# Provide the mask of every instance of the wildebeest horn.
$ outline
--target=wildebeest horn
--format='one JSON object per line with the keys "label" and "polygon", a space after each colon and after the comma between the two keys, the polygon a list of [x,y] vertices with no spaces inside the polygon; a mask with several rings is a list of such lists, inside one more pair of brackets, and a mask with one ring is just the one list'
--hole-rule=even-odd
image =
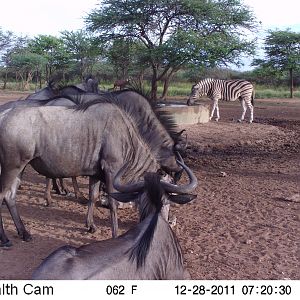
{"label": "wildebeest horn", "polygon": [[[197,184],[197,179],[195,175],[193,173],[191,169],[186,166],[182,158],[178,152],[179,161],[177,159],[177,163],[181,165],[188,175],[189,179],[189,183],[185,185],[180,185],[180,186],[163,181],[162,180],[160,181],[165,191],[171,193],[183,194],[187,194],[191,192],[196,188]],[[120,192],[125,193],[135,193],[141,191],[144,187],[144,181],[140,181],[136,183],[132,183],[122,184],[121,182],[121,178],[123,175],[129,163],[127,163],[123,165],[123,166],[117,173],[114,178],[113,183],[114,188]]]}
{"label": "wildebeest horn", "polygon": [[169,183],[162,181],[161,182],[162,185],[165,190],[166,191],[170,193],[187,194],[191,192],[196,188],[197,184],[197,179],[195,175],[193,173],[190,168],[187,167],[181,157],[181,161],[177,159],[177,163],[181,165],[188,175],[189,177],[189,183],[185,185],[180,185],[180,186]]}
{"label": "wildebeest horn", "polygon": [[127,166],[130,164],[128,163],[127,163],[123,165],[123,166],[117,173],[114,178],[113,183],[114,188],[120,192],[125,193],[133,193],[138,192],[144,188],[144,181],[142,181],[135,183],[129,184],[131,183],[123,184],[121,182],[121,178],[123,175]]}

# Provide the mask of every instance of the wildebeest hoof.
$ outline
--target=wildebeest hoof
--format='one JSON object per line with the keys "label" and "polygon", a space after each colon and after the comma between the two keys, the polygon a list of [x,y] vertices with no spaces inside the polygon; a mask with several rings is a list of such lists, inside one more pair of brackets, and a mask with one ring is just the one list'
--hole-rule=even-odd
{"label": "wildebeest hoof", "polygon": [[9,241],[5,242],[6,243],[1,242],[0,247],[4,249],[7,249],[11,247],[12,245],[11,241],[7,240]]}
{"label": "wildebeest hoof", "polygon": [[89,233],[95,233],[97,229],[98,228],[94,225],[93,225],[89,227],[88,230]]}
{"label": "wildebeest hoof", "polygon": [[26,232],[24,232],[20,234],[19,235],[22,240],[27,242],[32,240],[32,237],[30,233],[29,235],[29,233],[25,231]]}

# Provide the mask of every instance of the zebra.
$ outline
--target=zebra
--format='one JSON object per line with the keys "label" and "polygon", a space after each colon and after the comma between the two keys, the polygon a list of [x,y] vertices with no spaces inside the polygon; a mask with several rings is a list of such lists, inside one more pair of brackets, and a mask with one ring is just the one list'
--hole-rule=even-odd
{"label": "zebra", "polygon": [[196,84],[192,86],[191,93],[187,102],[187,105],[193,105],[196,99],[202,96],[206,95],[213,100],[213,104],[211,114],[209,119],[211,120],[213,117],[215,109],[217,116],[215,120],[218,121],[220,117],[218,104],[218,100],[233,101],[239,99],[241,103],[242,107],[242,113],[241,118],[237,121],[241,122],[243,121],[248,107],[250,111],[250,117],[249,122],[252,123],[253,119],[254,90],[253,85],[249,82],[245,80],[223,80],[217,79],[208,78],[201,80]]}

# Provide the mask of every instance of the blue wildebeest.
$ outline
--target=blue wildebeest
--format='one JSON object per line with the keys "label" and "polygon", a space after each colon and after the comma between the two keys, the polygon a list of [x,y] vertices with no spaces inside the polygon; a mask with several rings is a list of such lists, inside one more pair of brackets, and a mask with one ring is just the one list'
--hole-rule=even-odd
{"label": "blue wildebeest", "polygon": [[75,279],[104,279],[108,280],[127,279],[142,279],[146,280],[161,279],[190,279],[189,273],[184,269],[182,252],[176,236],[164,218],[161,214],[161,209],[165,200],[181,204],[189,202],[197,196],[187,194],[194,190],[197,184],[196,178],[190,169],[183,164],[184,169],[189,173],[190,183],[184,186],[177,186],[161,181],[158,173],[147,173],[144,177],[144,181],[133,184],[121,184],[120,180],[122,169],[117,173],[114,185],[117,190],[123,191],[123,193],[113,195],[117,200],[126,202],[138,198],[140,213],[140,223],[116,239],[110,239],[96,242],[79,247],[65,246],[59,248],[49,255],[33,273],[32,279],[43,280],[47,279],[53,280],[62,279],[66,280]]}
{"label": "blue wildebeest", "polygon": [[[49,86],[34,94],[30,95],[24,100],[17,100],[8,102],[0,106],[0,110],[1,116],[13,109],[17,107],[19,108],[23,107],[46,106],[63,106],[70,107],[78,104],[75,99],[68,97],[62,98],[58,96],[52,96],[55,94]],[[50,192],[51,188],[51,183],[50,178],[46,178],[46,186],[45,195],[46,205],[50,205],[52,201]],[[74,189],[76,199],[84,199],[83,195],[80,193],[76,179],[77,178],[72,178]],[[53,186],[58,194],[61,194],[60,188],[58,186],[55,179],[53,179]],[[69,192],[67,188],[62,179],[60,179],[62,189],[67,195]],[[30,97],[33,96],[33,99]]]}
{"label": "blue wildebeest", "polygon": [[[50,106],[16,108],[3,116],[0,121],[0,163],[1,167],[0,184],[0,209],[4,198],[16,226],[19,235],[25,240],[30,240],[31,236],[24,227],[16,207],[15,198],[21,172],[28,163],[38,172],[43,175],[51,178],[70,177],[84,175],[89,176],[90,180],[89,204],[87,219],[87,226],[90,231],[94,231],[95,227],[92,214],[94,204],[99,192],[100,181],[105,182],[108,194],[113,192],[112,179],[114,175],[126,161],[130,162],[126,175],[129,182],[137,180],[147,171],[153,172],[161,168],[175,172],[181,171],[181,167],[177,165],[175,156],[176,146],[170,135],[154,114],[138,112],[133,113],[129,102],[121,108],[116,104],[117,100],[111,97],[98,96],[98,100],[81,105],[76,110],[64,107]],[[110,198],[110,208],[112,223],[112,235],[116,238],[118,229],[116,203]],[[1,216],[0,221],[0,236],[2,245],[9,247],[10,243],[4,231]],[[144,136],[139,134],[141,126],[145,132]]]}
{"label": "blue wildebeest", "polygon": [[[39,101],[37,105],[42,101],[48,101],[48,103],[44,104],[42,103],[40,104],[52,106],[56,105],[69,107],[75,104],[80,104],[75,96],[87,93],[98,93],[99,91],[98,87],[99,81],[92,77],[93,76],[88,76],[82,84],[64,86],[62,87],[56,87],[57,84],[51,80],[48,85],[48,86],[30,95],[25,99],[27,103],[33,100]],[[53,187],[59,195],[60,194],[64,193],[67,195],[71,193],[61,177],[59,179],[61,190],[59,187],[56,180],[53,177],[52,182]],[[46,205],[48,206],[52,203],[51,192],[51,179],[46,177],[46,186],[45,195]],[[79,189],[76,177],[72,177],[72,182],[76,199],[86,200],[82,194]],[[75,103],[69,103],[71,99]],[[54,99],[54,101],[50,101],[48,100]],[[67,98],[65,101],[63,97]],[[59,99],[55,98],[58,97]]]}
{"label": "blue wildebeest", "polygon": [[80,84],[77,84],[76,87],[77,87],[85,91],[85,92],[94,93],[99,93],[99,89],[98,84],[99,86],[99,81],[97,80],[92,76],[87,76],[89,77],[86,77],[84,82]]}

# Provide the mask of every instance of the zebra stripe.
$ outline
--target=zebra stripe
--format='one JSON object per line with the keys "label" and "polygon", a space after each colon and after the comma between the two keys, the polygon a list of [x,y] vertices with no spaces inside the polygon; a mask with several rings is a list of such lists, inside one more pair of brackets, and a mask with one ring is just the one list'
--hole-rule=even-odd
{"label": "zebra stripe", "polygon": [[239,121],[243,121],[248,107],[250,111],[250,124],[253,120],[253,113],[254,91],[253,85],[249,82],[245,80],[224,80],[207,78],[200,81],[197,84],[193,85],[191,93],[187,102],[187,105],[192,105],[198,99],[202,96],[207,96],[213,100],[213,105],[210,117],[212,119],[215,109],[217,114],[216,121],[218,121],[220,117],[219,113],[218,100],[231,101],[240,100],[242,107],[242,115]]}

